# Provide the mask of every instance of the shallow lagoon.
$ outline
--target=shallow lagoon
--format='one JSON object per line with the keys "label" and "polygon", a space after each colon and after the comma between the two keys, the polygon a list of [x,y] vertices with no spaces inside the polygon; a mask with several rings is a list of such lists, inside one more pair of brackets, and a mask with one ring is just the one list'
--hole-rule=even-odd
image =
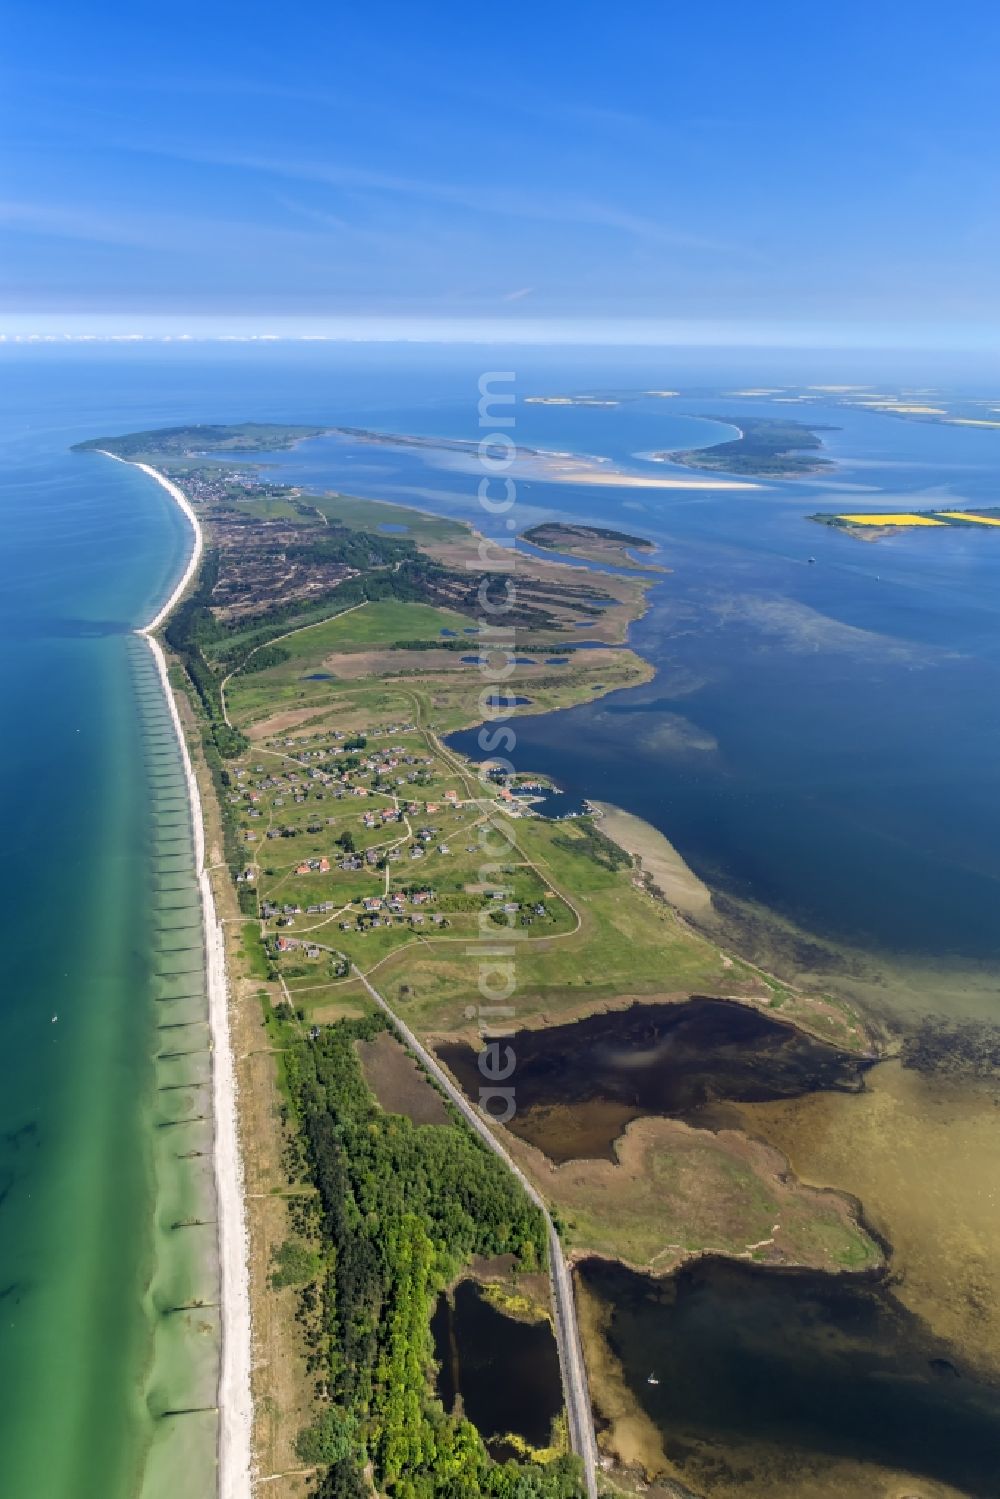
{"label": "shallow lagoon", "polygon": [[974,1499],[994,1499],[1000,1424],[1000,1383],[983,1379],[901,1305],[886,1284],[794,1271],[778,1271],[708,1258],[661,1283],[601,1261],[585,1261],[580,1273],[585,1293],[603,1324],[611,1361],[598,1374],[627,1391],[651,1425],[646,1456],[657,1466],[654,1431],[662,1432],[667,1467],[707,1499],[756,1499],[765,1492],[781,1499],[860,1499],[872,1495],[915,1496],[967,1495]]}

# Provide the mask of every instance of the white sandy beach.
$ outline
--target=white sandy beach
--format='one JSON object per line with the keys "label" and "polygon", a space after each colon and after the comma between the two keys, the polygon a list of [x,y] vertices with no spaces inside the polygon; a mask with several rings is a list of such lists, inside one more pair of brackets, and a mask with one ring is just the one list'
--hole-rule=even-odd
{"label": "white sandy beach", "polygon": [[[154,635],[183,596],[196,572],[203,550],[203,534],[195,512],[181,489],[149,464],[131,463],[164,487],[186,516],[194,532],[194,547],[183,574],[166,603],[138,634],[144,637],[153,653],[180,747],[191,806],[204,927],[208,1003],[212,1045],[214,1163],[218,1209],[221,1288],[221,1349],[219,1391],[219,1499],[249,1499],[252,1489],[251,1458],[252,1431],[251,1364],[251,1326],[247,1236],[237,1110],[237,1088],[230,1034],[224,940],[206,864],[205,834],[199,789],[167,672],[165,653]],[[104,452],[119,462],[129,461]]]}

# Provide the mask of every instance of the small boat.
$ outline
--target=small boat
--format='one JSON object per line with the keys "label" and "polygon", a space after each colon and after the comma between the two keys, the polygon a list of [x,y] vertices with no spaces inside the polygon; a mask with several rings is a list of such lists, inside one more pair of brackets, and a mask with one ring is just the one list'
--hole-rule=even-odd
{"label": "small boat", "polygon": [[655,1373],[650,1373],[647,1379],[647,1383],[653,1386],[657,1386],[660,1382]]}
{"label": "small boat", "polygon": [[807,559],[809,565],[815,565],[816,561],[815,557],[811,556]]}

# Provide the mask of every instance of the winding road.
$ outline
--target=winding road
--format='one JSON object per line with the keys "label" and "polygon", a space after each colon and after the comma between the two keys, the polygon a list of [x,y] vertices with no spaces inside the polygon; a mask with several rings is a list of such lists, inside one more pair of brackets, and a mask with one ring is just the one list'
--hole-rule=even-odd
{"label": "winding road", "polygon": [[386,1014],[404,1041],[484,1143],[504,1162],[544,1217],[548,1233],[551,1289],[555,1332],[560,1363],[571,1447],[582,1461],[588,1499],[597,1499],[596,1464],[597,1451],[592,1412],[570,1274],[554,1223],[541,1195],[499,1141],[486,1121],[407,1025],[401,1020],[383,996],[357,967],[352,965],[355,974],[378,1007]]}

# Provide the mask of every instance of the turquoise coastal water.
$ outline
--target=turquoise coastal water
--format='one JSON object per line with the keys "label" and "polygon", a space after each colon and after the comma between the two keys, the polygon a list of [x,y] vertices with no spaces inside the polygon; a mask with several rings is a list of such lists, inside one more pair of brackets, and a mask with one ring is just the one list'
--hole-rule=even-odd
{"label": "turquoise coastal water", "polygon": [[[175,743],[161,733],[162,702],[147,645],[130,632],[168,593],[190,546],[190,534],[174,506],[137,475],[109,463],[83,463],[65,450],[77,432],[24,430],[42,415],[37,406],[11,422],[0,450],[4,484],[2,666],[5,859],[3,863],[4,1037],[0,1071],[0,1373],[5,1395],[0,1416],[0,1493],[51,1499],[104,1499],[133,1494],[158,1492],[163,1454],[176,1440],[162,1409],[214,1402],[214,1338],[161,1316],[165,1301],[213,1297],[212,1252],[172,1227],[182,1216],[213,1217],[205,1160],[173,1161],[182,1129],[161,1128],[193,1095],[162,1091],[165,1005],[153,1002],[172,982],[160,976],[179,963],[169,952],[181,939],[164,932],[163,887],[191,882],[191,827],[184,800],[165,800],[180,765]],[[214,1446],[214,1415],[184,1436],[203,1475],[193,1494],[210,1492]],[[196,908],[188,935],[191,993],[204,988]]]}

